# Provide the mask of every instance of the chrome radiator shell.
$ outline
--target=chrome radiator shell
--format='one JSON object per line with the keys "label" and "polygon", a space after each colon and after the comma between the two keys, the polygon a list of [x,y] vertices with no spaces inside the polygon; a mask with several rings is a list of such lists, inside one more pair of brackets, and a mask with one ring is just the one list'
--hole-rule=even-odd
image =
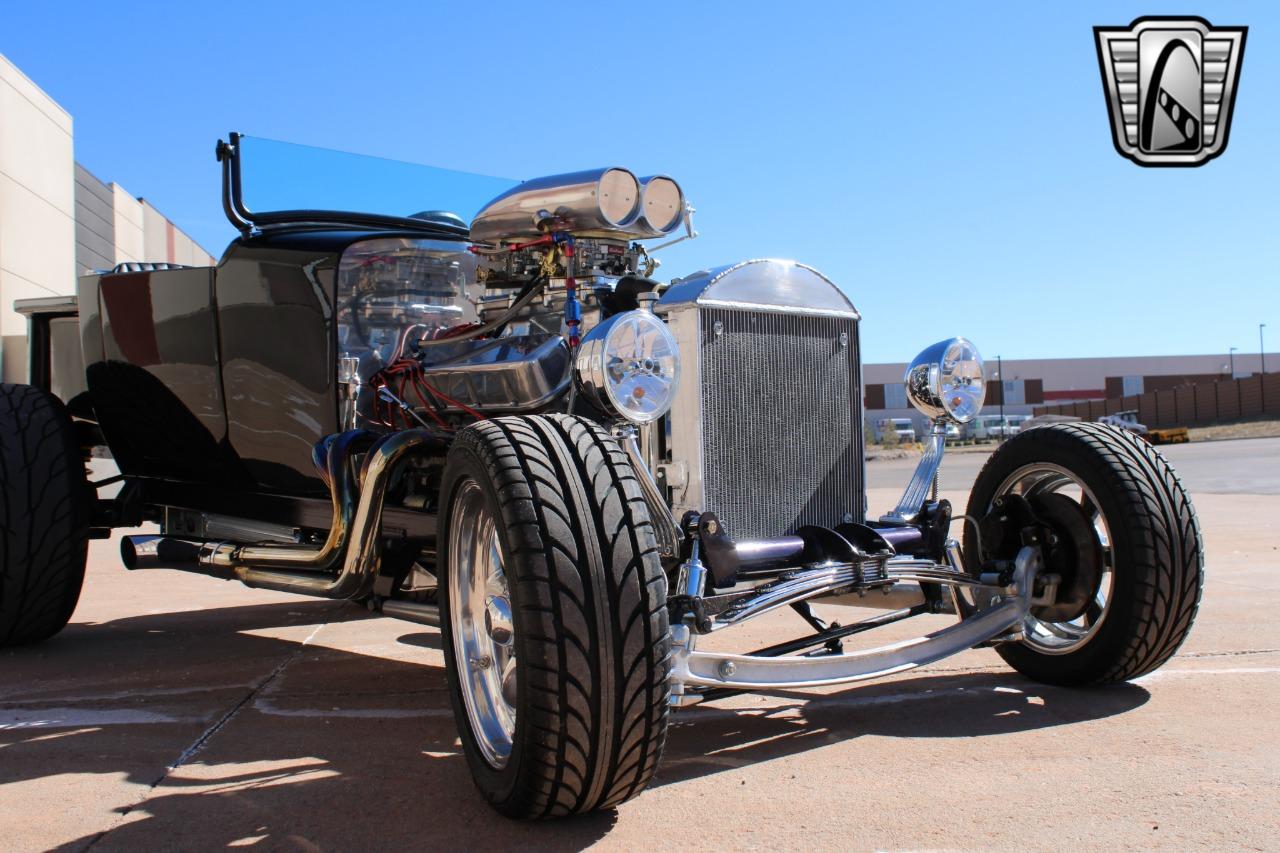
{"label": "chrome radiator shell", "polygon": [[657,305],[680,345],[683,377],[659,447],[662,457],[659,467],[677,517],[690,510],[716,512],[734,539],[774,538],[808,524],[830,526],[864,519],[862,393],[856,310],[834,284],[812,268],[789,261],[758,260],[702,272],[674,283]]}

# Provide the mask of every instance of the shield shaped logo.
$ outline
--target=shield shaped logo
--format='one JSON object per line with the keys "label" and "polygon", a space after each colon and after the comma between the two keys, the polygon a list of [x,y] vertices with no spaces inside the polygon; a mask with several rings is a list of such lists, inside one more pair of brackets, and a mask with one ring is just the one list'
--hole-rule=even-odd
{"label": "shield shaped logo", "polygon": [[1246,35],[1248,27],[1214,27],[1202,18],[1142,17],[1127,27],[1094,27],[1098,56],[1116,150],[1123,156],[1142,166],[1199,166],[1220,155],[1226,149]]}

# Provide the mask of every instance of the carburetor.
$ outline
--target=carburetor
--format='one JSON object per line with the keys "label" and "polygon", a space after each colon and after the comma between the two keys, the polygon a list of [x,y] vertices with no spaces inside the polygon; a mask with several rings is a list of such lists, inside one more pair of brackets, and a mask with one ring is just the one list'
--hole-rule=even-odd
{"label": "carburetor", "polygon": [[650,276],[658,264],[656,260],[649,257],[641,244],[613,238],[576,238],[572,255],[567,257],[554,242],[508,243],[496,249],[474,247],[473,251],[479,258],[478,279],[489,289],[519,288],[531,279],[540,275],[547,276],[549,285],[563,287],[564,277],[574,277],[581,286],[594,287],[594,279],[618,278],[636,274]]}
{"label": "carburetor", "polygon": [[539,277],[545,277],[545,285],[538,297],[511,317],[512,329],[519,332],[533,330],[569,336],[563,320],[570,296],[579,303],[581,328],[590,328],[604,316],[635,306],[636,293],[654,288],[650,277],[659,264],[646,253],[641,244],[623,239],[592,237],[573,239],[571,252],[566,253],[562,244],[538,241],[533,245],[514,243],[495,249],[473,247],[479,259],[477,278],[485,287],[477,305],[482,322],[488,322],[512,309],[523,287]]}
{"label": "carburetor", "polygon": [[[534,179],[523,183],[488,203],[471,222],[472,252],[482,259],[480,278],[488,292],[499,291],[492,300],[486,295],[482,313],[505,311],[503,323],[528,315],[531,322],[548,309],[562,308],[563,332],[571,348],[576,347],[583,327],[583,304],[591,311],[592,296],[606,315],[635,306],[637,292],[653,289],[652,274],[657,265],[637,240],[669,235],[683,223],[693,237],[689,208],[679,185],[670,177],[659,175],[639,179],[627,169],[612,167]],[[523,300],[528,288],[541,287],[542,311]]]}

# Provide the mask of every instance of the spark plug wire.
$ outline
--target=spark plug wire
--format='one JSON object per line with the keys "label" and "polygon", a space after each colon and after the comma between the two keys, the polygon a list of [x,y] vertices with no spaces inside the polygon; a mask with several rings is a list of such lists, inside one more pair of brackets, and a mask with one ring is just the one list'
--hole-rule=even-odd
{"label": "spark plug wire", "polygon": [[[385,366],[369,380],[375,392],[374,413],[380,424],[395,428],[397,412],[403,419],[406,427],[412,426],[403,408],[382,397],[381,389],[386,388],[402,403],[410,390],[417,397],[427,415],[445,430],[454,431],[452,427],[443,419],[432,401],[441,401],[460,410],[477,421],[487,419],[484,414],[444,393],[429,382],[420,363],[411,358],[402,358]],[[382,403],[389,404],[384,414]],[[399,390],[398,394],[391,390],[394,386]]]}

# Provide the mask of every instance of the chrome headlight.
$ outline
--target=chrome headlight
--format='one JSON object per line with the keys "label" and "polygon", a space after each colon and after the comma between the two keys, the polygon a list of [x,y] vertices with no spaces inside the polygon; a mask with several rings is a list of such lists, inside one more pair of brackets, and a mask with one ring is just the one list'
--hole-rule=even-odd
{"label": "chrome headlight", "polygon": [[593,328],[581,341],[575,362],[576,382],[588,401],[606,413],[636,423],[647,423],[659,418],[671,408],[679,378],[679,355],[676,340],[661,320],[648,310],[634,310],[615,315]]}
{"label": "chrome headlight", "polygon": [[927,348],[913,360],[904,377],[907,395],[913,406],[932,420],[945,415],[958,423],[969,423],[979,413],[985,398],[985,375],[983,361],[975,346],[965,338],[959,337],[937,343]]}

